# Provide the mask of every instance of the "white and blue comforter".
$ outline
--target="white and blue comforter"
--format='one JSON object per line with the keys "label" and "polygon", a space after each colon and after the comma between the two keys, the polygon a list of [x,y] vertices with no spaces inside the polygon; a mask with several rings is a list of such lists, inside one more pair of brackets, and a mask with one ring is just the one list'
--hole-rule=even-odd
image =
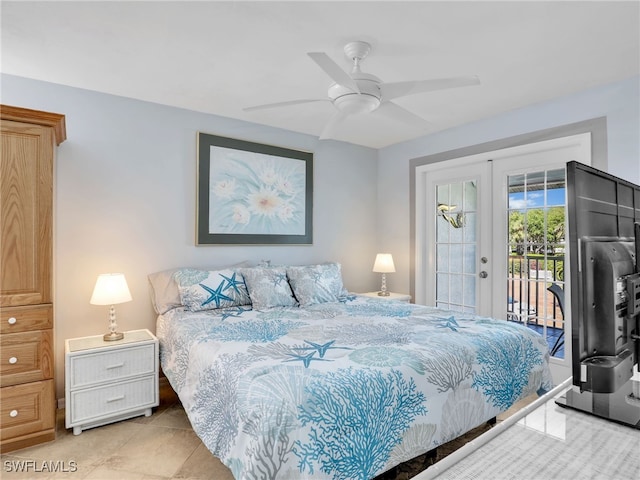
{"label": "white and blue comforter", "polygon": [[463,434],[509,408],[516,401],[531,394],[552,389],[547,346],[542,337],[528,328],[509,322],[380,299],[352,295],[346,302],[321,304],[303,308],[291,307],[256,311],[241,307],[215,312],[190,312],[180,307],[158,317],[157,332],[161,346],[161,363],[165,374],[179,396],[196,433],[213,454],[221,459],[238,479],[369,479],[399,464]]}

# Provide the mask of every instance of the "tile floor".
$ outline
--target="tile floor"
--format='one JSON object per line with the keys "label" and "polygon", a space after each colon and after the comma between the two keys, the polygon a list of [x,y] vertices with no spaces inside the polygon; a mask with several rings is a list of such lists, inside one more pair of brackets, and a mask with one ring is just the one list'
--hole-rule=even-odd
{"label": "tile floor", "polygon": [[[61,479],[92,480],[234,480],[230,470],[211,454],[194,432],[183,409],[171,387],[165,382],[160,389],[160,405],[149,418],[143,416],[87,430],[75,437],[70,430],[65,429],[64,410],[57,410],[57,437],[55,441],[0,455],[1,464],[0,477],[4,480],[22,479],[37,480]],[[535,399],[531,397],[523,400],[498,417],[498,423]],[[451,449],[460,448],[453,441]]]}
{"label": "tile floor", "polygon": [[[161,404],[150,417],[140,417],[84,431],[78,437],[64,427],[64,410],[58,410],[57,421],[57,437],[55,441],[1,455],[0,478],[5,479],[28,479],[47,480],[51,479],[100,480],[165,480],[169,479],[194,480],[233,480],[231,473],[220,461],[213,457],[193,431],[184,411],[169,385],[161,388]],[[46,469],[59,471],[51,472]]]}

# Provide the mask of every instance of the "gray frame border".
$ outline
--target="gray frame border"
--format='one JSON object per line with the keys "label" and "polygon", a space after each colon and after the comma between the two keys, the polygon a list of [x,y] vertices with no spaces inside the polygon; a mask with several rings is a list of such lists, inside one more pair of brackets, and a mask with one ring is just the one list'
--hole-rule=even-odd
{"label": "gray frame border", "polygon": [[[197,171],[196,216],[196,245],[309,245],[313,244],[313,153],[299,150],[210,134],[197,131]],[[294,159],[305,162],[306,183],[305,188],[305,235],[263,234],[211,234],[208,230],[209,208],[209,183],[210,161],[209,150],[212,145]]]}

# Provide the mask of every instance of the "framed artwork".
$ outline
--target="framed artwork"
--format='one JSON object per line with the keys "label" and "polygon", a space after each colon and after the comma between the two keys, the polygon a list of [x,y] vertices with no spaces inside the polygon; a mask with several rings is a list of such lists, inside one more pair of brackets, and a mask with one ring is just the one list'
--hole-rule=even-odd
{"label": "framed artwork", "polygon": [[216,244],[312,244],[313,190],[313,153],[202,133],[198,132],[197,145],[198,159],[196,241],[197,245]]}

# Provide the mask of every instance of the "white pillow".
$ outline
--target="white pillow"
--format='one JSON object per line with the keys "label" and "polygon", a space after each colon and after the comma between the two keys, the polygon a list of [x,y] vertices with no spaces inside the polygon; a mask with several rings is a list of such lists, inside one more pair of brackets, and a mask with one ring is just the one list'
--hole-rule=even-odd
{"label": "white pillow", "polygon": [[259,310],[267,308],[285,306],[297,306],[297,302],[294,296],[288,281],[285,267],[255,267],[239,269],[245,279],[253,309]]}
{"label": "white pillow", "polygon": [[301,307],[320,303],[337,302],[345,298],[348,294],[343,285],[341,270],[341,265],[338,263],[325,263],[316,265],[294,266],[287,267],[287,274],[293,292]]}

